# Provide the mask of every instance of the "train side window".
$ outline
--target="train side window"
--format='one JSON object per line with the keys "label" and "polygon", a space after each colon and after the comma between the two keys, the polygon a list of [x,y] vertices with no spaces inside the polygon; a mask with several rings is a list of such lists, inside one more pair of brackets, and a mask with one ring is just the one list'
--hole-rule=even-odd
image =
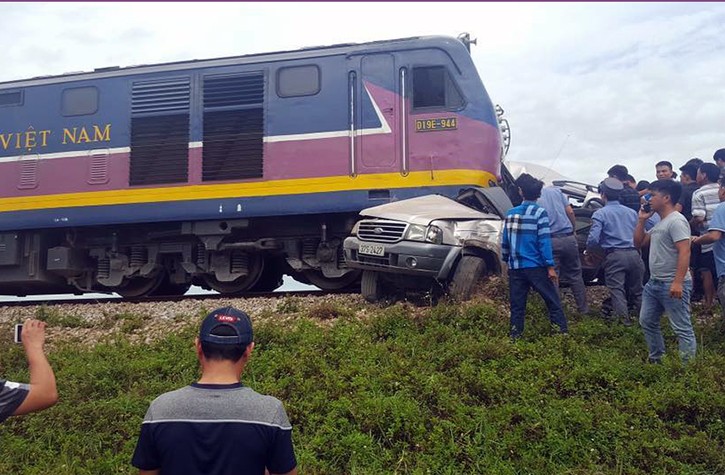
{"label": "train side window", "polygon": [[23,90],[17,90],[15,91],[10,91],[0,92],[0,107],[19,106],[23,104]]}
{"label": "train side window", "polygon": [[417,109],[422,108],[448,108],[453,109],[461,107],[464,103],[463,98],[449,72],[445,66],[433,66],[429,67],[413,67],[413,107]]}
{"label": "train side window", "polygon": [[278,97],[284,98],[289,97],[309,96],[319,93],[321,87],[320,74],[320,68],[316,65],[307,65],[303,66],[286,67],[278,69],[277,73],[276,90]]}
{"label": "train side window", "polygon": [[98,109],[99,90],[95,87],[81,87],[65,89],[62,94],[62,98],[61,111],[63,116],[71,116],[88,115],[96,113]]}

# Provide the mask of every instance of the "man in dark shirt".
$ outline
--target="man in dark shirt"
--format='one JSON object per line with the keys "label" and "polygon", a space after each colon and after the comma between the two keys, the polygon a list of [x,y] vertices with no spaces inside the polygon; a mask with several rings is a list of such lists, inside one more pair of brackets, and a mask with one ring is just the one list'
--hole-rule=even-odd
{"label": "man in dark shirt", "polygon": [[721,170],[725,170],[725,149],[719,149],[714,153],[713,158],[716,164]]}
{"label": "man in dark shirt", "polygon": [[[694,192],[700,188],[697,182],[697,174],[699,166],[703,164],[702,160],[698,158],[692,158],[685,163],[680,169],[680,181],[682,185],[682,194],[675,208],[679,212],[690,222],[692,219],[692,197]],[[694,272],[694,270],[700,257],[700,246],[693,246],[691,250],[690,261],[690,267],[692,271],[693,281],[693,291],[691,301],[700,301],[704,292],[701,274]],[[695,236],[699,235],[699,230],[692,224],[690,224],[691,231],[691,235]],[[643,251],[648,250],[646,247]]]}
{"label": "man in dark shirt", "polygon": [[676,206],[676,210],[682,214],[689,222],[692,218],[692,194],[700,187],[697,183],[697,172],[699,167],[702,163],[701,159],[693,158],[680,168],[680,181],[682,185],[682,194]]}
{"label": "man in dark shirt", "polygon": [[635,211],[638,211],[640,206],[640,198],[639,194],[635,189],[636,183],[634,179],[630,176],[626,167],[622,165],[615,165],[609,169],[607,173],[610,178],[614,178],[620,181],[624,186],[619,195],[618,203]]}
{"label": "man in dark shirt", "polygon": [[278,474],[297,475],[296,463],[291,436],[291,425],[281,402],[274,397],[261,395],[239,382],[254,346],[251,322],[247,314],[231,307],[216,309],[204,319],[195,346],[203,374],[198,382],[184,388],[161,395],[152,402],[145,416],[132,464],[140,470],[140,475],[251,475]]}

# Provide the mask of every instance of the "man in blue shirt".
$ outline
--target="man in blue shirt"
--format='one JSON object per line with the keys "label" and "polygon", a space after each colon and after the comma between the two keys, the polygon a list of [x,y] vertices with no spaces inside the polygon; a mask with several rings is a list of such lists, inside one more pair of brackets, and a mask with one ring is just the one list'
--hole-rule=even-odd
{"label": "man in blue shirt", "polygon": [[571,205],[558,187],[550,186],[543,189],[537,203],[545,209],[549,217],[553,254],[560,283],[567,284],[571,288],[579,314],[589,314],[589,309],[586,297],[586,291],[582,275],[582,271],[577,240],[574,234],[574,227],[577,222]]}
{"label": "man in blue shirt", "polygon": [[717,296],[720,303],[723,320],[725,323],[725,239],[722,238],[725,233],[725,178],[721,177],[719,181],[718,195],[720,202],[716,209],[710,222],[707,233],[700,236],[692,238],[692,245],[704,245],[714,243],[712,250],[714,258],[717,277]]}
{"label": "man in blue shirt", "polygon": [[510,336],[515,339],[520,338],[523,332],[528,291],[531,287],[540,294],[546,304],[552,324],[557,326],[560,333],[568,333],[567,322],[563,312],[557,288],[558,278],[555,267],[551,242],[548,215],[544,208],[535,203],[539,197],[544,183],[528,174],[523,174],[514,181],[523,200],[522,204],[509,210],[505,219],[502,241],[502,256],[508,265],[508,269],[511,313],[510,320]]}
{"label": "man in blue shirt", "polygon": [[586,247],[600,246],[605,252],[604,269],[606,286],[609,290],[614,317],[621,319],[624,324],[628,326],[633,322],[629,307],[634,315],[640,312],[642,289],[642,278],[644,267],[639,250],[635,248],[633,240],[634,230],[637,224],[637,212],[619,203],[618,199],[624,187],[620,181],[614,178],[607,178],[600,185],[600,193],[604,198],[605,206],[592,214],[592,224]]}

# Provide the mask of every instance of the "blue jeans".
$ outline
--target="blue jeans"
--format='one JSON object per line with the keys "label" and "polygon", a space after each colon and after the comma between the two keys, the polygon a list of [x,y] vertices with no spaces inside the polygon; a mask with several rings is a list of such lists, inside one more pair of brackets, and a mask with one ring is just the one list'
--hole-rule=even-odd
{"label": "blue jeans", "polygon": [[508,273],[509,279],[510,303],[511,308],[510,325],[510,334],[512,338],[517,338],[522,335],[524,328],[525,313],[528,294],[530,288],[536,290],[542,297],[547,307],[551,323],[559,328],[560,332],[564,333],[568,331],[567,322],[563,312],[557,288],[549,278],[546,267],[534,267],[536,268],[510,269]]}
{"label": "blue jeans", "polygon": [[696,340],[691,319],[690,304],[690,297],[692,290],[692,280],[688,279],[683,283],[683,291],[681,299],[670,298],[669,291],[672,282],[650,279],[644,287],[639,321],[644,333],[648,347],[650,360],[660,360],[665,352],[665,346],[661,331],[660,320],[663,313],[667,313],[671,326],[678,339],[680,357],[685,361],[696,355]]}

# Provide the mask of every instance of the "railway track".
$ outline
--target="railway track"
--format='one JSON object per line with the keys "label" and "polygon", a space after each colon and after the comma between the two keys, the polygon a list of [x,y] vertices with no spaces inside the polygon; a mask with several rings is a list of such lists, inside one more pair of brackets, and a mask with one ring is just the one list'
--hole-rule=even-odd
{"label": "railway track", "polygon": [[187,300],[201,300],[208,301],[223,300],[243,298],[282,298],[292,296],[302,297],[321,296],[332,294],[356,293],[349,291],[298,290],[296,291],[256,292],[239,295],[201,294],[145,297],[132,299],[110,296],[106,298],[84,298],[81,296],[75,298],[61,299],[38,299],[0,302],[0,307],[22,307],[45,306],[50,307],[70,304],[77,305],[91,305],[111,303],[143,303],[176,302]]}

